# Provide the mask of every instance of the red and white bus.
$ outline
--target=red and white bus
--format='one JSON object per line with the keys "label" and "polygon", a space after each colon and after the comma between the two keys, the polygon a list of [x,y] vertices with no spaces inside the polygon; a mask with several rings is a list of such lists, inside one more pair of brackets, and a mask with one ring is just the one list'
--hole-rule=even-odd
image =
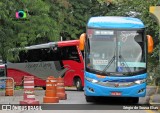
{"label": "red and white bus", "polygon": [[77,88],[77,90],[82,90],[84,85],[84,71],[83,73],[84,67],[83,57],[79,47],[79,40],[71,40],[69,41],[53,42],[42,44],[25,47],[25,49],[20,50],[17,55],[15,51],[12,51],[13,55],[18,57],[15,58],[7,61],[7,76],[9,77],[13,77],[15,82],[17,86],[19,86],[23,85],[23,77],[26,76],[34,76],[35,80],[35,86],[39,86],[44,88],[44,90],[46,85],[45,81],[48,76],[60,77],[64,77],[65,85],[66,86],[74,86],[74,84]]}

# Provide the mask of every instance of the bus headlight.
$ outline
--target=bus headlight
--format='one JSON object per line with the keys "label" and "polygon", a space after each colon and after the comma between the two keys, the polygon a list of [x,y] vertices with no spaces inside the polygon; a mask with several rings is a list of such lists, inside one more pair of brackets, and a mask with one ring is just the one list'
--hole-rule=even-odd
{"label": "bus headlight", "polygon": [[91,78],[85,77],[86,80],[93,83],[98,83],[99,81]]}
{"label": "bus headlight", "polygon": [[134,82],[137,84],[141,84],[146,82],[146,79],[141,79],[143,80],[138,80]]}

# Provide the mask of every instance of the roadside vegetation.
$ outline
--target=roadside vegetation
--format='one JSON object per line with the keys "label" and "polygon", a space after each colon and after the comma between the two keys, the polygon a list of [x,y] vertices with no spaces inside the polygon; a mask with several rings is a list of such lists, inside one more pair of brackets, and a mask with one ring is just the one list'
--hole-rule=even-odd
{"label": "roadside vegetation", "polygon": [[[148,56],[148,65],[149,79],[151,80],[149,84],[154,84],[154,79],[159,76],[160,71],[159,60],[159,52],[160,48],[159,39],[159,27],[156,21],[149,12],[149,6],[155,6],[158,2],[158,0],[1,0],[0,3],[0,54],[4,62],[9,56],[7,51],[12,48],[17,47],[22,47],[37,44],[45,43],[53,41],[68,40],[79,39],[80,34],[84,33],[86,28],[86,24],[89,18],[93,16],[127,16],[140,18],[144,23],[146,27],[146,34],[150,34],[153,37],[155,46],[154,53],[149,55]],[[23,10],[26,14],[26,18],[18,19],[14,16],[19,10]]]}

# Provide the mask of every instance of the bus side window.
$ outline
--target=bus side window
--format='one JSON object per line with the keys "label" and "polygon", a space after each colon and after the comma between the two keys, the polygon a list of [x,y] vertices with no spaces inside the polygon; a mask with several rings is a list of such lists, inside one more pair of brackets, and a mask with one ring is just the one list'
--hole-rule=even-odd
{"label": "bus side window", "polygon": [[62,60],[73,60],[77,62],[80,62],[80,60],[78,52],[76,46],[71,46],[67,47],[63,47],[62,50]]}
{"label": "bus side window", "polygon": [[20,59],[19,63],[23,63],[29,61],[26,59],[27,55],[27,51],[20,51],[19,54],[19,59]]}
{"label": "bus side window", "polygon": [[49,49],[51,48],[45,48],[40,51],[42,51],[41,55],[42,57],[42,61],[59,61],[60,59],[59,51],[58,50],[54,51]]}
{"label": "bus side window", "polygon": [[47,57],[48,55],[48,60],[50,61],[54,61],[55,66],[58,71],[62,71],[60,70],[64,69],[64,67],[61,57],[60,50],[62,49],[58,48],[55,50],[51,50],[49,51]]}
{"label": "bus side window", "polygon": [[41,54],[41,50],[39,49],[31,49],[33,50],[21,51],[19,53],[19,57],[20,59],[19,63],[32,62],[37,62],[42,61]]}
{"label": "bus side window", "polygon": [[28,50],[28,51],[27,55],[28,54],[27,58],[28,62],[39,62],[41,60],[41,56],[40,49],[34,49],[32,50]]}

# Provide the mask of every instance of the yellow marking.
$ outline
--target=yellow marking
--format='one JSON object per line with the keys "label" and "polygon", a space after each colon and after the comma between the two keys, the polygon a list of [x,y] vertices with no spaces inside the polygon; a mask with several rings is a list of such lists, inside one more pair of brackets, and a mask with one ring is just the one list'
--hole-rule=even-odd
{"label": "yellow marking", "polygon": [[148,113],[156,113],[151,110],[144,110]]}
{"label": "yellow marking", "polygon": [[155,6],[150,6],[149,11],[152,13],[156,12],[155,11]]}

